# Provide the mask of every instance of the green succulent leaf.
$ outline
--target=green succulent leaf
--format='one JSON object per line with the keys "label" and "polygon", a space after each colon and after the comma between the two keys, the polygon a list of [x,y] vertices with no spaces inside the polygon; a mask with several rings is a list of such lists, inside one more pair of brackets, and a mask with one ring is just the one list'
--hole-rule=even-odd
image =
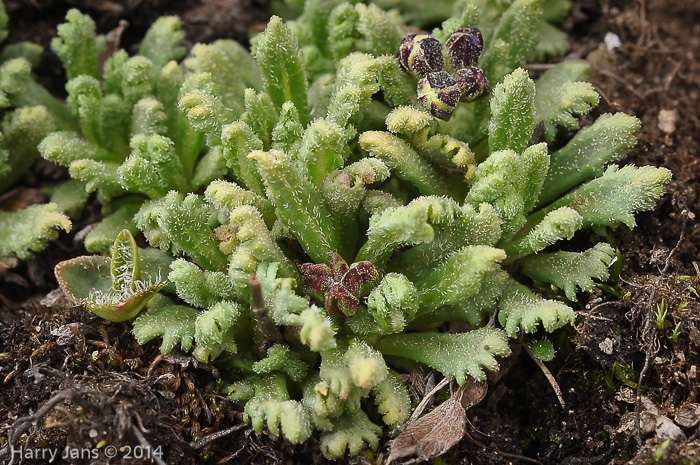
{"label": "green succulent leaf", "polygon": [[175,253],[185,252],[205,269],[213,271],[221,271],[227,268],[228,261],[225,254],[218,247],[209,224],[210,211],[199,196],[192,194],[184,196],[172,190],[163,198],[143,208],[136,217],[137,224],[144,232],[148,231],[146,235],[150,243],[161,248],[171,247]]}
{"label": "green succulent leaf", "polygon": [[162,337],[162,342],[160,348],[161,353],[168,354],[179,344],[183,351],[187,352],[192,348],[195,332],[195,322],[200,312],[190,307],[179,305],[167,305],[157,308],[153,308],[142,314],[135,320],[132,331],[138,343],[142,345],[155,338]]}
{"label": "green succulent leaf", "polygon": [[4,165],[0,165],[0,193],[12,185],[32,164],[39,154],[37,146],[45,136],[54,131],[55,127],[50,115],[43,106],[23,107],[9,113],[3,118],[1,125],[2,131],[0,135],[0,146],[5,154],[5,170],[1,169]]}
{"label": "green succulent leaf", "polygon": [[590,83],[581,81],[586,80],[590,74],[589,66],[584,62],[570,60],[561,63],[549,70],[537,80],[536,85],[537,92],[535,98],[536,120],[544,123],[545,132],[544,137],[550,143],[556,135],[556,127],[560,125],[570,130],[578,130],[579,123],[574,115],[585,115],[598,104],[599,98],[598,94]]}
{"label": "green succulent leaf", "polygon": [[620,160],[625,157],[627,150],[635,145],[637,140],[634,134],[640,129],[641,123],[637,118],[623,113],[619,113],[612,115],[608,114],[600,116],[593,125],[583,129],[565,146],[551,155],[550,168],[544,183],[544,189],[537,205],[541,206],[556,199],[577,185],[603,175],[606,165]]}
{"label": "green succulent leaf", "polygon": [[304,61],[295,36],[279,17],[273,16],[266,29],[253,43],[253,54],[263,74],[266,92],[275,106],[279,111],[286,101],[291,101],[298,110],[302,124],[306,124],[308,120],[307,93],[307,80],[304,65]]}
{"label": "green succulent leaf", "polygon": [[449,257],[446,261],[416,282],[416,287],[418,291],[418,300],[421,314],[442,306],[455,304],[476,294],[480,287],[485,275],[496,268],[499,262],[506,258],[506,253],[501,249],[481,245],[465,247]]}
{"label": "green succulent leaf", "polygon": [[84,243],[86,250],[91,253],[98,252],[105,254],[109,253],[110,248],[118,235],[124,229],[128,229],[132,235],[139,233],[133,218],[135,214],[140,210],[141,203],[135,199],[128,199],[132,201],[124,201],[121,205],[115,206],[115,209],[109,213],[105,212],[105,218],[86,235]]}
{"label": "green succulent leaf", "polygon": [[583,227],[614,227],[623,223],[632,229],[635,224],[634,213],[653,209],[657,200],[662,194],[665,186],[671,179],[671,173],[668,169],[651,167],[637,167],[630,165],[620,168],[612,164],[600,177],[588,182],[545,208],[532,215],[529,219],[529,223],[538,222],[546,214],[558,208],[567,206],[573,209],[583,217]]}
{"label": "green succulent leaf", "polygon": [[210,308],[219,302],[236,293],[234,284],[224,272],[202,270],[195,264],[182,259],[177,259],[171,264],[168,279],[175,284],[177,295],[190,305],[201,308]]}
{"label": "green succulent leaf", "polygon": [[582,228],[583,224],[583,217],[573,209],[568,207],[562,207],[548,213],[541,222],[520,239],[516,240],[513,244],[506,247],[506,251],[509,257],[517,257],[536,253],[544,249],[548,246],[562,239],[571,239],[576,231]]}
{"label": "green succulent leaf", "polygon": [[485,48],[480,63],[492,85],[502,82],[504,76],[514,69],[524,64],[538,39],[537,26],[540,22],[542,17],[542,0],[514,0],[501,17],[495,30],[487,42],[491,44]]}
{"label": "green succulent leaf", "polygon": [[542,253],[525,257],[518,262],[522,269],[523,273],[538,281],[549,283],[564,291],[569,300],[575,300],[577,289],[587,292],[594,290],[595,284],[593,280],[604,281],[608,279],[609,275],[608,269],[615,259],[615,250],[609,245],[605,243],[601,243],[583,252],[568,252],[562,251],[551,253]]}
{"label": "green succulent leaf", "polygon": [[516,337],[519,326],[526,332],[531,333],[537,330],[537,326],[540,321],[547,332],[551,332],[568,324],[573,324],[575,316],[572,309],[560,302],[544,299],[534,294],[525,286],[516,282],[512,281],[505,291],[499,303],[499,311],[498,315],[499,321],[510,337]]}
{"label": "green succulent leaf", "polygon": [[313,261],[319,263],[323,262],[328,263],[333,252],[338,250],[337,234],[327,212],[323,206],[311,182],[294,167],[289,156],[283,152],[273,150],[269,152],[256,151],[249,153],[248,158],[255,161],[259,172],[265,183],[268,197],[276,207],[277,216],[295,235],[304,249],[311,257]]}
{"label": "green succulent leaf", "polygon": [[553,345],[550,341],[546,340],[539,340],[534,343],[529,347],[535,357],[545,362],[548,362],[554,359],[555,353],[556,352]]}
{"label": "green succulent leaf", "polygon": [[184,34],[181,20],[175,16],[164,16],[157,19],[149,29],[143,39],[139,48],[139,53],[150,60],[153,64],[154,73],[160,73],[160,71],[168,62],[182,58],[186,54],[186,49],[182,45]]}
{"label": "green succulent leaf", "polygon": [[151,298],[167,284],[162,277],[166,270],[156,262],[142,270],[138,249],[133,238],[128,230],[124,230],[115,240],[112,257],[94,256],[84,256],[61,262],[55,268],[55,274],[60,286],[68,298],[76,304],[85,306],[91,312],[110,321],[121,322],[131,319],[137,315]]}
{"label": "green succulent leaf", "polygon": [[43,250],[49,241],[55,239],[58,235],[57,229],[62,229],[68,233],[71,228],[71,222],[66,215],[59,210],[56,204],[51,203],[43,205],[33,205],[20,210],[8,212],[0,210],[0,230],[4,232],[0,237],[0,256],[9,257],[14,255],[23,260],[27,260],[33,257],[35,252]]}
{"label": "green succulent leaf", "polygon": [[374,157],[383,161],[400,178],[411,182],[424,195],[449,195],[448,184],[442,174],[423,158],[406,142],[400,138],[387,132],[379,131],[369,131],[362,133],[359,139],[360,146]]}
{"label": "green succulent leaf", "polygon": [[196,344],[194,356],[201,361],[206,362],[212,361],[224,351],[234,354],[239,352],[235,340],[236,325],[244,310],[240,304],[230,301],[219,301],[211,306],[208,310],[199,313],[194,324],[194,336]]}
{"label": "green succulent leaf", "polygon": [[483,368],[493,371],[498,370],[498,363],[494,356],[504,356],[510,353],[506,335],[502,330],[491,328],[481,328],[465,333],[456,334],[436,333],[407,333],[384,336],[374,346],[384,354],[405,357],[425,364],[440,371],[446,377],[456,379],[457,383],[461,385],[466,381],[466,377],[470,376],[480,381],[486,378]]}
{"label": "green succulent leaf", "polygon": [[378,413],[380,413],[385,424],[392,426],[397,426],[403,424],[408,418],[411,412],[411,401],[405,384],[400,381],[399,376],[396,372],[389,370],[387,377],[379,384],[373,388],[373,392]]}
{"label": "green succulent leaf", "polygon": [[95,23],[88,15],[80,13],[77,9],[70,9],[66,15],[67,22],[58,26],[58,37],[51,42],[51,47],[61,60],[69,80],[80,75],[86,75],[95,78],[99,78],[98,61],[98,55],[104,45],[104,38],[97,38],[95,32]]}
{"label": "green succulent leaf", "polygon": [[268,349],[267,356],[263,359],[253,364],[252,368],[255,373],[260,374],[270,373],[274,371],[280,371],[288,375],[294,381],[298,382],[302,381],[306,378],[308,370],[308,365],[301,360],[298,355],[287,347],[277,344]]}
{"label": "green succulent leaf", "polygon": [[329,101],[327,118],[342,127],[346,127],[353,117],[359,114],[370,105],[372,96],[380,90],[377,81],[380,70],[378,61],[370,55],[361,53],[353,53],[342,59],[339,63],[339,67],[334,81],[333,90]]}
{"label": "green succulent leaf", "polygon": [[133,236],[128,229],[124,229],[119,233],[114,242],[113,247],[110,266],[110,272],[113,288],[118,291],[135,290],[137,283],[141,278],[140,263],[137,245]]}
{"label": "green succulent leaf", "polygon": [[361,409],[346,412],[342,417],[335,422],[332,431],[321,434],[321,450],[325,457],[332,460],[336,460],[342,458],[347,451],[351,456],[359,454],[368,445],[373,451],[377,448],[381,431],[381,427],[373,423]]}
{"label": "green succulent leaf", "polygon": [[[251,422],[253,429],[260,433],[265,425],[273,435],[278,436],[282,433],[291,443],[300,443],[309,438],[312,432],[310,415],[299,402],[290,400],[284,376],[280,374],[275,374],[253,381],[253,395],[246,403],[244,410],[244,419]],[[250,387],[244,387],[244,390],[249,391]]]}
{"label": "green succulent leaf", "polygon": [[503,81],[495,87],[491,101],[491,112],[492,116],[489,125],[489,148],[492,153],[501,150],[509,149],[519,153],[525,150],[535,127],[535,84],[529,77],[527,72],[523,68],[518,68],[506,77]]}

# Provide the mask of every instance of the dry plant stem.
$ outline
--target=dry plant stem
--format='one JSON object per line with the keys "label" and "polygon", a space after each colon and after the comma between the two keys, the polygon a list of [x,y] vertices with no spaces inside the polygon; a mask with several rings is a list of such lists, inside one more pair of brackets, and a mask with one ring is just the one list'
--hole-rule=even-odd
{"label": "dry plant stem", "polygon": [[562,408],[566,408],[565,402],[563,398],[561,390],[555,378],[543,362],[535,356],[532,352],[530,348],[527,344],[523,344],[524,349],[531,358],[538,366],[541,370],[549,382],[553,389],[555,393]]}
{"label": "dry plant stem", "polygon": [[485,444],[481,443],[473,438],[467,433],[465,433],[465,439],[472,444],[485,450],[492,450],[496,454],[505,458],[523,461],[529,462],[537,464],[542,465],[542,462],[525,456],[504,452],[497,449],[487,447]]}
{"label": "dry plant stem", "polygon": [[[90,405],[83,399],[73,389],[70,389],[59,392],[46,402],[37,412],[32,415],[20,418],[15,421],[10,429],[6,446],[0,449],[0,460],[4,459],[9,453],[11,449],[24,433],[34,424],[47,415],[58,404],[66,400],[70,400],[84,408],[86,408]],[[9,465],[14,464],[14,454],[10,460]]]}
{"label": "dry plant stem", "polygon": [[251,305],[259,325],[260,329],[265,340],[263,345],[268,348],[272,342],[280,343],[284,343],[284,338],[270,317],[269,312],[264,303],[260,281],[255,275],[250,275],[249,279],[249,283],[251,295]]}
{"label": "dry plant stem", "polygon": [[427,393],[418,405],[409,419],[406,423],[406,426],[411,426],[421,414],[428,404],[432,399],[434,395],[449,383],[449,381],[447,378],[443,378],[431,391]]}
{"label": "dry plant stem", "polygon": [[248,426],[246,423],[240,423],[236,425],[216,432],[215,432],[201,438],[201,439],[189,443],[190,447],[195,450],[198,450],[212,442],[217,440],[221,438],[245,428]]}
{"label": "dry plant stem", "polygon": [[[143,434],[140,428],[132,424],[131,429],[134,434],[139,442],[141,444],[145,446],[150,450],[155,450],[155,449],[146,438]],[[165,461],[163,461],[160,457],[156,456],[152,459],[159,465],[167,465]],[[141,422],[140,417],[136,416],[140,424]]]}
{"label": "dry plant stem", "polygon": [[[681,212],[682,220],[680,236],[676,245],[669,253],[664,266],[655,284],[650,297],[647,309],[647,325],[654,320],[654,315],[653,306],[655,301],[655,297],[659,287],[670,267],[671,258],[681,245],[684,239],[688,216],[690,212],[684,202],[682,202],[683,208]],[[635,411],[635,426],[637,443],[641,446],[643,442],[641,431],[641,391],[645,375],[650,366],[654,340],[657,332],[657,327],[653,323],[651,330],[648,347],[647,347],[644,365],[640,373],[637,389],[637,399]]]}

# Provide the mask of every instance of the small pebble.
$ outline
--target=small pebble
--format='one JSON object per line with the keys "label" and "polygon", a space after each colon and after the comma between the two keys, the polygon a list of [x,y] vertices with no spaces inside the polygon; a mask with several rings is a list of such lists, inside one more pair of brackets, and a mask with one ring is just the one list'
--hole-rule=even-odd
{"label": "small pebble", "polygon": [[620,37],[616,34],[612,32],[607,32],[604,38],[604,42],[608,50],[611,51],[621,46],[622,43]]}
{"label": "small pebble", "polygon": [[676,110],[661,110],[658,115],[658,128],[662,131],[667,134],[673,134],[676,129],[676,124],[678,116]]}

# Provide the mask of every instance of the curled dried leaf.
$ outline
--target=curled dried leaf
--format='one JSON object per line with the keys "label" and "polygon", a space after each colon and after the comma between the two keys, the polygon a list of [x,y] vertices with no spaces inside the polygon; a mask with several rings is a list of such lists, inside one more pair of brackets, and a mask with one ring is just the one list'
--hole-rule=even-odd
{"label": "curled dried leaf", "polygon": [[488,388],[486,383],[470,378],[467,382],[453,392],[450,398],[406,428],[392,443],[386,465],[398,459],[413,456],[406,463],[429,460],[446,452],[461,440],[466,432],[466,410],[479,402],[485,397]]}

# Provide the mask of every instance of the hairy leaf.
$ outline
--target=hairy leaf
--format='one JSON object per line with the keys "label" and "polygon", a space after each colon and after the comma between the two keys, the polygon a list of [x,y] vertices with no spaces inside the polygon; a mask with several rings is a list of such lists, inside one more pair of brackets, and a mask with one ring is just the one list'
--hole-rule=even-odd
{"label": "hairy leaf", "polygon": [[569,300],[575,300],[577,288],[588,293],[596,287],[593,279],[601,281],[608,279],[609,275],[608,268],[612,263],[615,257],[615,250],[609,245],[605,243],[600,243],[592,248],[580,253],[562,251],[551,253],[533,255],[525,257],[518,262],[522,268],[523,273],[538,281],[550,283],[563,290]]}
{"label": "hairy leaf", "polygon": [[463,385],[469,376],[481,381],[485,379],[484,368],[494,371],[498,369],[498,364],[494,357],[506,355],[510,353],[506,335],[502,330],[491,328],[481,328],[465,333],[456,334],[436,333],[407,333],[384,336],[375,343],[375,348],[385,354],[409,358],[418,361],[438,370],[445,376],[449,378],[455,378],[458,384]]}

